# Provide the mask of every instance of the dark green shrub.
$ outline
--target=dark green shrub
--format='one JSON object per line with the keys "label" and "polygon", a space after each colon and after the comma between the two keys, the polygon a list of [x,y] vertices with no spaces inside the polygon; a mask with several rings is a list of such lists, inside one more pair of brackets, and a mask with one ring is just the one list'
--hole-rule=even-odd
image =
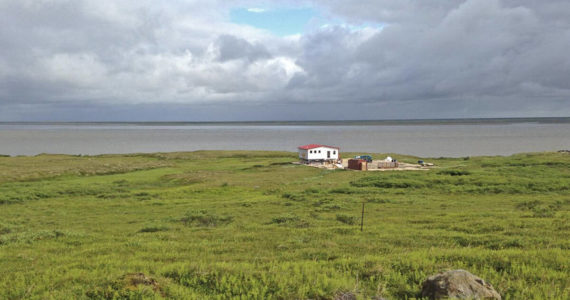
{"label": "dark green shrub", "polygon": [[365,178],[361,181],[355,182],[351,182],[352,185],[358,187],[368,187],[389,188],[422,188],[426,186],[426,183],[418,180],[409,179],[391,178]]}
{"label": "dark green shrub", "polygon": [[283,193],[282,196],[283,198],[288,199],[294,201],[304,201],[306,198],[302,195],[300,195],[292,193]]}
{"label": "dark green shrub", "polygon": [[146,226],[148,227],[144,227],[137,232],[144,233],[148,233],[164,231],[168,231],[169,229],[168,227],[162,226]]}
{"label": "dark green shrub", "polygon": [[315,188],[309,188],[305,190],[304,193],[307,194],[319,194],[321,191],[319,189]]}
{"label": "dark green shrub", "polygon": [[151,299],[156,298],[156,294],[161,294],[164,296],[162,289],[158,281],[153,278],[149,277],[142,273],[129,273],[111,282],[106,283],[105,286],[101,286],[87,291],[85,294],[89,299]]}
{"label": "dark green shrub", "polygon": [[12,226],[7,225],[3,224],[0,223],[0,235],[5,234],[11,233],[13,229],[12,230]]}
{"label": "dark green shrub", "polygon": [[199,210],[197,211],[193,211],[187,212],[185,216],[181,220],[183,224],[189,226],[212,227],[228,224],[233,221],[233,216],[222,216],[207,212],[206,210]]}
{"label": "dark green shrub", "polygon": [[550,218],[555,216],[556,210],[554,207],[548,206],[550,207],[539,206],[532,209],[533,213],[533,217],[538,218]]}
{"label": "dark green shrub", "polygon": [[543,203],[542,202],[538,200],[529,200],[531,201],[526,201],[518,203],[516,206],[518,209],[525,210],[529,210],[533,209],[539,205]]}
{"label": "dark green shrub", "polygon": [[443,175],[458,176],[464,176],[472,174],[469,171],[465,170],[441,170],[443,171],[439,171],[437,174]]}
{"label": "dark green shrub", "polygon": [[393,203],[393,201],[388,199],[376,198],[370,198],[366,200],[366,202],[371,203],[380,203],[378,204],[385,203]]}
{"label": "dark green shrub", "polygon": [[357,217],[344,214],[337,214],[336,216],[336,220],[343,223],[350,225],[355,225],[358,219]]}
{"label": "dark green shrub", "polygon": [[272,219],[270,223],[273,224],[283,225],[297,227],[301,228],[310,226],[308,222],[293,214],[284,214],[273,218]]}
{"label": "dark green shrub", "polygon": [[330,190],[330,193],[337,194],[356,194],[361,192],[356,189],[346,188],[337,188]]}
{"label": "dark green shrub", "polygon": [[301,219],[297,216],[292,214],[285,214],[272,218],[271,223],[276,224],[280,224],[291,223],[299,221]]}

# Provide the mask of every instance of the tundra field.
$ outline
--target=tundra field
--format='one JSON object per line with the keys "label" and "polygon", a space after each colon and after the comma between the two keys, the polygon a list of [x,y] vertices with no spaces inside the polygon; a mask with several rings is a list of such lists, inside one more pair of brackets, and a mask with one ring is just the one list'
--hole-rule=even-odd
{"label": "tundra field", "polygon": [[[333,299],[341,295],[367,299],[382,297],[389,299],[421,298],[421,284],[430,275],[450,269],[465,269],[490,282],[504,299],[570,299],[570,153],[534,153],[509,156],[422,159],[437,166],[429,171],[364,172],[341,170],[326,170],[290,164],[298,158],[294,152],[197,151],[198,152],[87,156],[43,155],[32,157],[0,157],[0,299],[211,299]],[[400,161],[414,163],[420,158],[394,154],[372,154],[376,157],[392,156]],[[364,230],[360,232],[360,216],[363,201],[365,205]],[[344,158],[356,154],[343,153]]]}

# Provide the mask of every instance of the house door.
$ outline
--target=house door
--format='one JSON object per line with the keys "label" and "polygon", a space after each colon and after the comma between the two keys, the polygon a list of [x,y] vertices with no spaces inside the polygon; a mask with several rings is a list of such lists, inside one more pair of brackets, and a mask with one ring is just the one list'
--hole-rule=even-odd
{"label": "house door", "polygon": [[329,151],[327,151],[327,158],[331,159],[330,158],[331,156],[331,152]]}

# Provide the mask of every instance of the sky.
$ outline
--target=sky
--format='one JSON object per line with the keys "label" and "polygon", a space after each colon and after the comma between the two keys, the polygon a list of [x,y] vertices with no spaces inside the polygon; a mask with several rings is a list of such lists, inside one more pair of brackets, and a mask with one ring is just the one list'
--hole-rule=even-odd
{"label": "sky", "polygon": [[570,2],[566,0],[374,0],[368,1],[340,0],[286,1],[218,0],[201,1],[193,0],[0,0],[0,121],[219,121],[405,119],[507,117],[570,117]]}

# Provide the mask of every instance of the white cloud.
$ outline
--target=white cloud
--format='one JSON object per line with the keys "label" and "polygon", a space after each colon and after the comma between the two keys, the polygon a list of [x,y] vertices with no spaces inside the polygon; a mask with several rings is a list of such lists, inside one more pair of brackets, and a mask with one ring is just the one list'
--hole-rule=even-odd
{"label": "white cloud", "polygon": [[266,12],[266,9],[260,8],[248,8],[247,11],[254,13],[261,13]]}

